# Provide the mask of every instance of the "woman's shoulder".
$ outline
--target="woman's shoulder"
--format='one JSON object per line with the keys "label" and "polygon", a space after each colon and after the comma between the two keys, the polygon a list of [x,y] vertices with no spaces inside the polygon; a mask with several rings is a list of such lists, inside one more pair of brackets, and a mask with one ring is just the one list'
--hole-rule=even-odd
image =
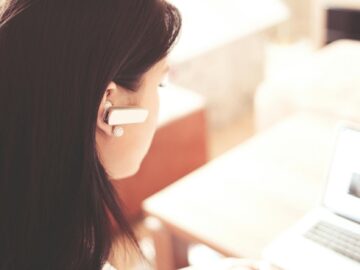
{"label": "woman's shoulder", "polygon": [[104,265],[102,269],[103,270],[118,270],[115,268],[107,261]]}

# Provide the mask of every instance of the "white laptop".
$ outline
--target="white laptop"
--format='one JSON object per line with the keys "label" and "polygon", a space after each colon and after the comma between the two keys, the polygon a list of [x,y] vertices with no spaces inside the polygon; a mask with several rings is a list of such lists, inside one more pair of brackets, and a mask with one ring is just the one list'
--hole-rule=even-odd
{"label": "white laptop", "polygon": [[317,208],[311,211],[307,214],[296,224],[273,241],[263,250],[263,258],[281,269],[288,270],[360,270],[360,128],[348,123],[346,124],[342,123],[337,134],[334,152],[327,177],[327,186],[323,195],[322,204]]}

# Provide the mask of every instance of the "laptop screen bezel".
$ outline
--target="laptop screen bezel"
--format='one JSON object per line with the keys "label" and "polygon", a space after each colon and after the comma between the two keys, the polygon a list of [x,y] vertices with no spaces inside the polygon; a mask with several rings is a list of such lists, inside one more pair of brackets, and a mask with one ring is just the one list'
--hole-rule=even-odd
{"label": "laptop screen bezel", "polygon": [[[360,223],[360,199],[354,196],[349,193],[350,182],[344,182],[343,178],[339,178],[339,170],[340,169],[336,168],[338,159],[340,159],[340,151],[344,151],[341,147],[342,140],[345,133],[349,131],[358,133],[359,140],[359,144],[358,148],[360,149],[360,125],[353,122],[346,121],[346,122],[343,121],[338,124],[335,141],[335,147],[334,147],[330,165],[328,169],[327,176],[327,182],[326,189],[323,196],[322,203],[328,209],[337,214],[348,218],[356,222]],[[359,157],[359,167],[358,171],[360,174],[360,150],[358,153]],[[348,174],[350,175],[350,171]]]}

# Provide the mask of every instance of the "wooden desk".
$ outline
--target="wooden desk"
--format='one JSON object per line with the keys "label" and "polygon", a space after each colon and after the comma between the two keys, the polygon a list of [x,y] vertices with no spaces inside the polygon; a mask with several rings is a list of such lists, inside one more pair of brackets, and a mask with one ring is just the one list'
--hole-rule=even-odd
{"label": "wooden desk", "polygon": [[[154,219],[149,219],[149,227],[153,230],[157,254],[157,268],[169,270],[184,267],[186,263],[184,250],[178,247],[183,247],[185,242],[200,242],[227,256],[260,258],[262,248],[282,231],[302,217],[310,209],[319,203],[325,183],[325,172],[331,155],[334,139],[336,120],[325,116],[304,113],[300,113],[289,118],[233,149],[190,174],[145,201],[143,207],[146,213]],[[175,247],[182,252],[178,253],[174,252]]]}

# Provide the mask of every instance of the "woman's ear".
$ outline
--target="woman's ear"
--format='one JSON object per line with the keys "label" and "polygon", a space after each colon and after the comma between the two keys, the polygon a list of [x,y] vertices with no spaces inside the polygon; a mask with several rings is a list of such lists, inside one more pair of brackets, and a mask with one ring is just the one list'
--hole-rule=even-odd
{"label": "woman's ear", "polygon": [[109,136],[112,136],[112,126],[111,126],[104,122],[105,113],[106,105],[106,101],[110,101],[113,105],[114,104],[114,100],[116,100],[117,85],[113,81],[108,84],[108,85],[105,91],[101,102],[98,110],[97,125],[98,129],[102,132]]}

